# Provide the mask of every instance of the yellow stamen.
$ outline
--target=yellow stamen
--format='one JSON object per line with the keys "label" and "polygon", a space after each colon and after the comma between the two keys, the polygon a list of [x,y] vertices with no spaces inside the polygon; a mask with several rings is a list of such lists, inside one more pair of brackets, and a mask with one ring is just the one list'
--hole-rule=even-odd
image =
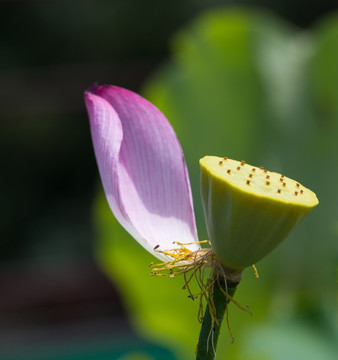
{"label": "yellow stamen", "polygon": [[[192,252],[187,246],[193,244],[210,243],[207,240],[197,242],[187,243],[173,242],[179,247],[168,250],[159,250],[155,249],[155,251],[174,259],[167,262],[156,264],[149,264],[152,270],[150,275],[162,277],[161,276],[173,277],[184,274],[184,284],[183,289],[188,290],[188,297],[194,300],[199,298],[198,321],[203,322],[203,314],[204,310],[203,301],[206,302],[209,308],[212,326],[213,329],[214,324],[219,324],[216,314],[216,310],[213,298],[213,289],[216,282],[224,295],[228,301],[233,303],[242,310],[252,315],[248,308],[242,305],[235,300],[227,292],[226,282],[225,289],[219,284],[224,282],[225,276],[224,269],[217,259],[212,248],[202,248]],[[194,277],[199,288],[197,294],[191,291],[190,284]],[[209,277],[206,281],[204,275],[205,268],[211,268],[211,273]],[[234,339],[230,328],[228,314],[228,305],[226,306],[227,318],[227,322],[230,335]],[[257,269],[253,266],[257,278],[258,276]],[[191,274],[187,275],[191,270]]]}
{"label": "yellow stamen", "polygon": [[252,265],[254,272],[256,278],[259,278],[259,274],[257,269],[255,265]]}

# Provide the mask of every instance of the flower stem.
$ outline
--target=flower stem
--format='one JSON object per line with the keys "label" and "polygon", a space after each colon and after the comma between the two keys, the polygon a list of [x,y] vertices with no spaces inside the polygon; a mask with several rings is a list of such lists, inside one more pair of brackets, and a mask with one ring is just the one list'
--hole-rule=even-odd
{"label": "flower stem", "polygon": [[[229,300],[222,292],[217,282],[215,282],[213,292],[213,302],[215,307],[218,323],[214,322],[212,326],[212,319],[210,313],[209,305],[206,306],[206,308],[201,328],[198,345],[197,347],[196,360],[214,360],[216,356],[216,350],[219,333],[222,322]],[[227,286],[227,292],[232,298],[237,288],[237,284],[231,284],[232,287]]]}

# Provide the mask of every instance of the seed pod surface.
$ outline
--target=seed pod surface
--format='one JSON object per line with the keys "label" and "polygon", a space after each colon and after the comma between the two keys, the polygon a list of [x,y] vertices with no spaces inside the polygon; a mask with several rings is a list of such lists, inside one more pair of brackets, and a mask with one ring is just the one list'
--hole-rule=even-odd
{"label": "seed pod surface", "polygon": [[251,166],[243,161],[239,162],[234,160],[221,158],[213,156],[206,156],[200,160],[201,172],[201,194],[209,239],[218,258],[225,266],[235,269],[240,270],[257,262],[274,249],[302,220],[309,211],[318,204],[318,199],[314,193],[297,182],[280,174],[268,171],[260,167]]}

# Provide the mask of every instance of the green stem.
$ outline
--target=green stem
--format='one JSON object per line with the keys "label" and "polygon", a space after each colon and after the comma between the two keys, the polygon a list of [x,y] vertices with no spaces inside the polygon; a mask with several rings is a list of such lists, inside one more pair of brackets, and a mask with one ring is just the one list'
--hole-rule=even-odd
{"label": "green stem", "polygon": [[[215,360],[215,353],[219,334],[226,307],[229,301],[226,297],[222,292],[217,283],[214,284],[213,295],[213,300],[216,311],[216,315],[218,320],[218,324],[214,322],[213,330],[211,330],[212,326],[212,318],[211,320],[209,305],[206,306],[206,308],[200,333],[196,356],[196,360]],[[227,292],[232,298],[235,293],[237,286],[237,284],[232,287],[227,287]]]}

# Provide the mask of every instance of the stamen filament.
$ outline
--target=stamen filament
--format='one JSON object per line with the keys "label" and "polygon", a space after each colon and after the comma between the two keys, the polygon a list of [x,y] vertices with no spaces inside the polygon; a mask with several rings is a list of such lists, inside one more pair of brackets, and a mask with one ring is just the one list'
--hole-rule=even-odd
{"label": "stamen filament", "polygon": [[[205,301],[208,308],[212,327],[220,325],[216,312],[216,308],[213,296],[214,286],[217,286],[221,292],[227,299],[227,303],[231,301],[240,309],[252,315],[248,308],[237,302],[233,297],[228,294],[228,291],[226,271],[223,266],[219,263],[213,250],[209,248],[203,248],[192,252],[187,246],[197,242],[186,243],[174,242],[179,247],[168,250],[154,250],[172,259],[171,261],[157,264],[151,264],[151,275],[160,277],[162,276],[173,277],[184,274],[184,284],[183,289],[188,290],[188,297],[194,300],[199,298],[199,305],[197,317],[199,322],[202,322],[204,317],[203,312],[204,308],[203,303]],[[190,283],[194,277],[199,290],[196,294],[191,290]],[[233,341],[234,339],[229,324],[228,309],[228,304],[226,308],[228,329]],[[209,278],[205,281],[205,269],[210,267],[211,271]],[[253,265],[255,276],[258,277],[257,268]],[[210,243],[207,239],[196,243]],[[191,271],[189,275],[187,273]]]}

